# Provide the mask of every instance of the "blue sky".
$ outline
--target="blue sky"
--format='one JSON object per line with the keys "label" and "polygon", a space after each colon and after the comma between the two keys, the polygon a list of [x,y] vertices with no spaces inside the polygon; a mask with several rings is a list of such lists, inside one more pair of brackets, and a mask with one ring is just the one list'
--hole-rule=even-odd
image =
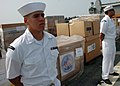
{"label": "blue sky", "polygon": [[[0,7],[0,22],[1,24],[5,23],[3,24],[10,23],[14,23],[23,22],[23,17],[18,13],[17,9],[23,5],[29,2],[37,1],[41,1],[46,3],[47,7],[46,6],[46,10],[45,12],[46,16],[59,15],[64,15],[65,17],[69,17],[70,15],[70,17],[74,16],[85,15],[89,14],[88,10],[91,5],[90,3],[93,2],[97,1],[95,0],[1,0]],[[103,4],[104,3],[108,3],[111,2],[120,1],[120,0],[101,0]]]}

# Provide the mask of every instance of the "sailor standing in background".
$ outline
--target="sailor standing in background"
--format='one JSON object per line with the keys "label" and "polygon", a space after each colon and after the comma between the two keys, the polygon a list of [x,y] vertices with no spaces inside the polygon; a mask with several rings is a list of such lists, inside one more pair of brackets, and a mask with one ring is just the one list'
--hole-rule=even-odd
{"label": "sailor standing in background", "polygon": [[108,76],[111,75],[116,76],[120,75],[118,73],[114,72],[114,63],[116,51],[115,39],[116,37],[116,28],[114,22],[112,18],[115,14],[115,10],[114,10],[113,6],[109,5],[110,6],[106,6],[104,9],[105,17],[101,20],[100,27],[100,39],[102,50],[103,57],[102,64],[102,80],[107,84],[112,84],[112,82],[110,81]]}
{"label": "sailor standing in background", "polygon": [[18,9],[19,13],[24,17],[24,22],[27,26],[25,33],[18,38],[12,43],[10,45],[7,51],[6,58],[6,67],[7,77],[11,83],[15,86],[61,86],[60,83],[60,81],[56,78],[57,76],[57,71],[56,67],[58,54],[60,52],[58,52],[56,39],[53,35],[49,33],[44,31],[45,25],[44,11],[46,6],[45,3],[39,2],[32,2],[34,3],[29,3],[25,5]]}

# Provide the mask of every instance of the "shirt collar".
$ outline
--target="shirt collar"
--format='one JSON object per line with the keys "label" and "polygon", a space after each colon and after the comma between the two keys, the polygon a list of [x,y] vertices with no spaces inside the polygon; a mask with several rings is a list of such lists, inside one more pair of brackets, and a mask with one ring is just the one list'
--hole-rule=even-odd
{"label": "shirt collar", "polygon": [[[26,43],[29,44],[35,42],[35,39],[31,33],[28,28],[27,28],[25,32],[26,38]],[[48,35],[50,34],[44,31],[44,39],[46,40],[47,39],[51,39],[52,37],[52,35]]]}
{"label": "shirt collar", "polygon": [[110,18],[108,15],[105,15],[105,17]]}
{"label": "shirt collar", "polygon": [[104,15],[110,20],[112,20],[112,17],[111,19],[108,15]]}
{"label": "shirt collar", "polygon": [[110,21],[112,21],[114,20],[107,15],[104,16]]}
{"label": "shirt collar", "polygon": [[29,44],[35,41],[34,37],[33,36],[29,30],[28,31],[28,27],[25,32],[26,38],[26,43]]}
{"label": "shirt collar", "polygon": [[46,36],[46,37],[51,39],[52,37],[52,35],[48,35],[50,34],[44,31],[44,36]]}

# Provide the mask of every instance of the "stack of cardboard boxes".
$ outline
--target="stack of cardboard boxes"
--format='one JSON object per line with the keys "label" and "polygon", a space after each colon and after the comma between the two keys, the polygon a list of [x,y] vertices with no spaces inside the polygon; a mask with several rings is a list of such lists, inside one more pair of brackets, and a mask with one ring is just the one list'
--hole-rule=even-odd
{"label": "stack of cardboard boxes", "polygon": [[84,57],[83,52],[84,52],[83,48],[84,46],[83,42],[84,44],[84,39],[79,37],[77,37],[73,36],[75,37],[70,36],[72,37],[64,36],[61,36],[57,37],[57,43],[59,52],[58,63],[58,77],[61,81],[65,81],[66,79],[70,79],[78,75],[79,74],[80,76],[83,72],[84,70]]}
{"label": "stack of cardboard boxes", "polygon": [[64,34],[70,36],[77,35],[79,35],[85,38],[84,49],[84,54],[85,62],[88,62],[95,58],[101,54],[100,43],[99,39],[100,23],[100,19],[99,17],[95,17],[96,19],[92,19],[95,18],[92,16],[91,18],[89,15],[87,19],[87,15],[86,17],[82,17],[75,19],[68,24],[65,25],[68,25],[67,29],[65,26],[64,28],[59,26],[64,26],[61,24],[62,25],[58,24],[56,25],[57,29],[57,33],[59,33],[56,35],[59,35],[62,30],[62,34],[63,34],[65,33],[63,33],[65,29],[65,32],[68,31],[67,33],[69,33],[69,35],[67,34]]}
{"label": "stack of cardboard boxes", "polygon": [[58,78],[62,81],[64,81],[68,79],[71,79],[79,75],[83,75],[82,74],[84,71],[84,38],[81,36],[76,34],[71,36],[70,35],[70,27],[69,23],[58,23],[57,25],[56,23],[57,35],[57,39],[58,43],[57,41],[59,52],[60,52],[58,62]]}

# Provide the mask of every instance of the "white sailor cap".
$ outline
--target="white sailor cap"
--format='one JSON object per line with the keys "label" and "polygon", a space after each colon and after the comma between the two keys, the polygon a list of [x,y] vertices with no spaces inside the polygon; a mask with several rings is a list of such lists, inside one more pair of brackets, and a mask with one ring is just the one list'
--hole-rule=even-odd
{"label": "white sailor cap", "polygon": [[25,16],[33,12],[38,11],[43,11],[44,12],[46,5],[45,3],[39,2],[32,2],[34,3],[29,3],[19,8],[18,11],[22,16]]}
{"label": "white sailor cap", "polygon": [[112,9],[114,9],[112,5],[108,5],[110,6],[106,6],[104,9],[104,12],[108,11]]}

